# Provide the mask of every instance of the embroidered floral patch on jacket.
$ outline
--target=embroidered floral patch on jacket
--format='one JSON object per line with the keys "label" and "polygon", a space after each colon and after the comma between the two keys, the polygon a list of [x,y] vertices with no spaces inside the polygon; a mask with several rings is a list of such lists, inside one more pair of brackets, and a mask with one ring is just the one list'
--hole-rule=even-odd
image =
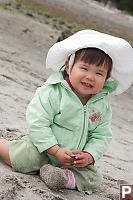
{"label": "embroidered floral patch on jacket", "polygon": [[101,113],[93,113],[92,116],[89,117],[89,120],[90,118],[92,122],[99,121],[101,120]]}

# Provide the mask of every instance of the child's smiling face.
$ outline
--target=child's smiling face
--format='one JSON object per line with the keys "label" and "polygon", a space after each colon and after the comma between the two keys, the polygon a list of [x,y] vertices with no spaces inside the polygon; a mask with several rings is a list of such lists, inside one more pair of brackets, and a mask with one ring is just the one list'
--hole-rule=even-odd
{"label": "child's smiling face", "polygon": [[[107,77],[107,73],[108,71],[107,67],[104,66],[104,64],[101,66],[97,66],[94,64],[89,64],[84,62],[80,60],[78,60],[73,66],[71,70],[70,71],[70,75],[69,77],[75,93],[80,98],[86,98],[87,101],[91,96],[91,95],[99,93],[102,89]],[[69,75],[69,71],[68,69],[69,67],[67,61],[66,64],[66,70]]]}

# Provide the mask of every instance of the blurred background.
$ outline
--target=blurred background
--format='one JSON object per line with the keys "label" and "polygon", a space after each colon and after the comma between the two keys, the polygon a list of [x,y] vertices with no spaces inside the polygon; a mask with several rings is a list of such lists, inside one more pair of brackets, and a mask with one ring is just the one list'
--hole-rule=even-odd
{"label": "blurred background", "polygon": [[109,5],[113,6],[130,14],[133,14],[133,1],[131,0],[94,0],[100,2],[104,4],[104,6]]}
{"label": "blurred background", "polygon": [[[97,30],[118,36],[122,37],[129,41],[133,45],[133,16],[132,18],[133,10],[133,0],[72,0],[74,1],[66,0],[0,0],[0,4],[5,9],[12,10],[16,10],[32,18],[37,20],[42,23],[51,25],[55,29],[60,32],[65,30],[69,30],[73,32],[77,31],[82,29],[89,28]],[[28,29],[24,31],[28,31]]]}

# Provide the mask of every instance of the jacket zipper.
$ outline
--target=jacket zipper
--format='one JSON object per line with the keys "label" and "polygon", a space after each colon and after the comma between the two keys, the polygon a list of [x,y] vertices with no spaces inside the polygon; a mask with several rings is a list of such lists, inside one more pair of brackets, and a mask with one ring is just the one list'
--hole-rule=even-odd
{"label": "jacket zipper", "polygon": [[[84,114],[83,124],[82,133],[79,143],[78,147],[79,151],[81,149],[80,146],[82,139],[84,134],[83,133],[85,129],[86,123],[86,116],[87,106],[85,106],[87,105],[83,106]],[[82,146],[82,148],[83,148],[83,147]]]}

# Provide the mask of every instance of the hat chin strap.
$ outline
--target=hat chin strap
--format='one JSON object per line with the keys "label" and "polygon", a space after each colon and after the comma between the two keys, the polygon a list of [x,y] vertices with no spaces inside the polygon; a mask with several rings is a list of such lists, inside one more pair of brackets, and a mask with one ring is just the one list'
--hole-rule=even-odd
{"label": "hat chin strap", "polygon": [[69,76],[69,81],[70,79],[70,72],[74,62],[75,57],[75,53],[71,54],[69,61],[69,70],[68,68]]}

